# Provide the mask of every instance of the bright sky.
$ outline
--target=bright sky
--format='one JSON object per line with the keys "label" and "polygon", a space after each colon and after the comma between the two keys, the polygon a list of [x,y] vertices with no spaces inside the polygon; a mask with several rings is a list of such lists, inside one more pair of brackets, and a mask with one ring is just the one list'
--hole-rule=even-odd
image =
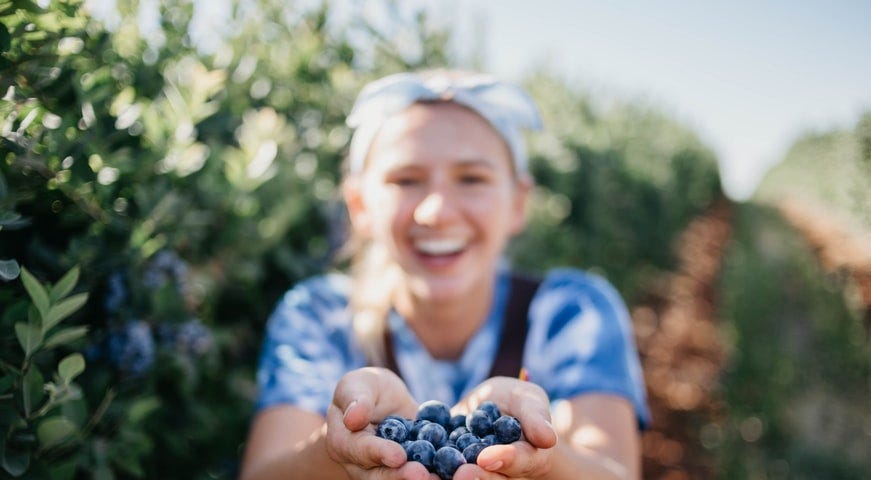
{"label": "bright sky", "polygon": [[780,159],[794,139],[805,131],[854,126],[863,110],[871,110],[871,0],[797,0],[749,1],[631,0],[609,1],[583,0],[453,0],[437,3],[438,15],[456,19],[460,37],[484,42],[488,70],[513,79],[541,65],[577,81],[580,86],[622,98],[643,98],[690,125],[719,155],[724,186],[731,197],[742,200],[750,196],[766,170]]}

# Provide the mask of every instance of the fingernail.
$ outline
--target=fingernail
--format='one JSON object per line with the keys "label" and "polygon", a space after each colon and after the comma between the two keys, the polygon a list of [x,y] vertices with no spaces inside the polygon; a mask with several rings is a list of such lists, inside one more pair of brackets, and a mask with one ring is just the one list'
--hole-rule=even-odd
{"label": "fingernail", "polygon": [[357,402],[358,401],[354,400],[347,406],[343,414],[343,417],[347,417],[347,414],[356,406]]}
{"label": "fingernail", "polygon": [[491,471],[495,471],[499,469],[503,466],[503,462],[501,461],[497,461],[492,463],[485,466],[483,467],[487,470]]}

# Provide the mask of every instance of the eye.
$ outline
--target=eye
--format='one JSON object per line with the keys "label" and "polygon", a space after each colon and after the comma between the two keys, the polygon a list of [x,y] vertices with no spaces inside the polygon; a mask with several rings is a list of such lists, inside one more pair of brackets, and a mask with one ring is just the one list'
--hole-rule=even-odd
{"label": "eye", "polygon": [[465,174],[460,177],[461,183],[468,184],[476,184],[485,183],[486,179],[483,175],[471,174]]}
{"label": "eye", "polygon": [[387,178],[387,183],[403,187],[408,186],[414,186],[420,184],[421,181],[419,177],[413,175],[403,174],[398,175],[392,175]]}

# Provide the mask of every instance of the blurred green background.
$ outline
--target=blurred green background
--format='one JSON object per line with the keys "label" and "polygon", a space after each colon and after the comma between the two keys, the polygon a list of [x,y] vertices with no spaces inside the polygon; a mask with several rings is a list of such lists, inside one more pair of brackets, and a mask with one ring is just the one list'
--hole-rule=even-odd
{"label": "blurred green background", "polygon": [[[335,28],[329,2],[234,1],[221,45],[204,54],[188,34],[194,6],[181,0],[160,2],[156,31],[144,33],[136,19],[139,1],[117,1],[117,14],[88,15],[80,1],[0,1],[0,323],[0,476],[38,479],[111,478],[235,478],[256,391],[253,377],[264,323],[279,295],[298,280],[329,268],[345,234],[337,187],[350,132],[342,122],[359,88],[370,79],[400,70],[442,66],[476,68],[453,58],[447,45],[453,32],[434,26],[423,11],[409,15],[389,1],[378,24],[361,16]],[[871,111],[851,129],[810,133],[798,140],[749,201],[736,203],[723,196],[715,153],[687,126],[654,107],[635,100],[600,102],[589,93],[544,68],[522,80],[541,106],[548,130],[530,137],[531,163],[537,182],[529,228],[510,248],[513,262],[532,273],[560,264],[592,269],[610,278],[631,308],[655,422],[644,435],[644,478],[871,478],[871,246]]]}

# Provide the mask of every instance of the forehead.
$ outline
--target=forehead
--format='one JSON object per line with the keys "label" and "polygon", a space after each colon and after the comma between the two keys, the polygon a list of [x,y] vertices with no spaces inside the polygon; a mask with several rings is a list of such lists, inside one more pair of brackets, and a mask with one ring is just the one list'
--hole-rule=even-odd
{"label": "forehead", "polygon": [[485,160],[507,165],[510,169],[510,151],[505,141],[487,121],[471,110],[452,102],[435,102],[433,103],[416,103],[386,120],[379,130],[372,143],[367,158],[367,164],[378,163],[390,159],[394,161],[431,160]]}

